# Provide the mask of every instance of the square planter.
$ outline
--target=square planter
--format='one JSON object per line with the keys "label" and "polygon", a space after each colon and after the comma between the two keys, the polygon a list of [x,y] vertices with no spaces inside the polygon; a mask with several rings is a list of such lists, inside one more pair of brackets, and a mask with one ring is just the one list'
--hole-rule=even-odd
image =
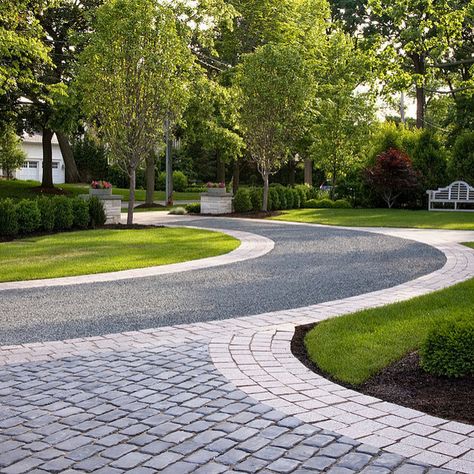
{"label": "square planter", "polygon": [[89,191],[89,195],[92,196],[98,197],[100,198],[102,196],[108,196],[112,195],[112,188],[104,189],[98,189],[90,188]]}
{"label": "square planter", "polygon": [[226,195],[226,188],[208,188],[207,193],[212,196],[222,196]]}

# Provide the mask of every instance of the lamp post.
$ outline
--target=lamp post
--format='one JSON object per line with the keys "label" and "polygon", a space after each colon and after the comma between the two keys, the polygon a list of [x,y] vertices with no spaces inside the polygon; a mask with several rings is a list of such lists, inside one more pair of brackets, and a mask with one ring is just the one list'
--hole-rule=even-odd
{"label": "lamp post", "polygon": [[165,121],[165,130],[166,152],[166,206],[173,206],[173,182],[172,169],[171,152],[170,129],[170,121],[168,116]]}

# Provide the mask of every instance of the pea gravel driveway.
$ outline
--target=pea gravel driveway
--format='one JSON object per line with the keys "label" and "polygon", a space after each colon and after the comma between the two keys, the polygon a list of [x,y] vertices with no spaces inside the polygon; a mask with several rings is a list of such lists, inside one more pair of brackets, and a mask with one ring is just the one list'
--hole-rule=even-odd
{"label": "pea gravel driveway", "polygon": [[[441,268],[445,262],[445,255],[430,246],[388,236],[349,230],[245,221],[232,219],[198,219],[195,224],[201,227],[234,229],[255,233],[272,239],[275,243],[274,250],[260,258],[219,267],[176,274],[110,282],[61,287],[2,291],[0,309],[0,344],[4,345],[91,336],[187,323],[231,318],[300,307],[335,300],[394,286]],[[193,221],[185,218],[181,220],[173,220],[173,224],[193,225]]]}

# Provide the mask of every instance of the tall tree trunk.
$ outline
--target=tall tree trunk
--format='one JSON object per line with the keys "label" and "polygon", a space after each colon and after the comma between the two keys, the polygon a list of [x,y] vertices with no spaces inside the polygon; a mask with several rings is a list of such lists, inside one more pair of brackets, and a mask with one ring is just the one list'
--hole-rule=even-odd
{"label": "tall tree trunk", "polygon": [[269,186],[269,176],[267,171],[263,171],[262,175],[264,183],[263,196],[262,211],[266,212],[268,210],[268,206]]}
{"label": "tall tree trunk", "polygon": [[76,183],[80,182],[80,177],[74,157],[72,148],[69,141],[68,137],[64,134],[60,132],[55,132],[58,139],[59,145],[61,152],[65,165],[65,179],[66,183]]}
{"label": "tall tree trunk", "polygon": [[149,153],[146,158],[146,205],[152,206],[154,202],[155,178],[155,161],[154,157],[152,153]]}
{"label": "tall tree trunk", "polygon": [[304,184],[311,186],[313,185],[313,163],[311,159],[305,159],[304,162]]}
{"label": "tall tree trunk", "polygon": [[295,177],[296,171],[295,160],[291,157],[288,163],[288,182],[290,186],[294,186],[295,184]]}
{"label": "tall tree trunk", "polygon": [[424,84],[424,77],[426,73],[426,64],[424,56],[415,54],[412,57],[416,74],[423,78],[421,83],[417,81],[416,88],[416,127],[421,129],[425,127],[425,122],[426,96]]}
{"label": "tall tree trunk", "polygon": [[43,160],[42,181],[41,187],[46,188],[53,188],[54,186],[53,182],[52,161],[52,143],[53,131],[47,128],[43,128],[42,141]]}
{"label": "tall tree trunk", "polygon": [[136,176],[136,169],[134,168],[129,170],[130,185],[129,188],[129,198],[127,218],[127,225],[132,225],[133,223],[133,216],[135,201]]}
{"label": "tall tree trunk", "polygon": [[217,159],[217,181],[219,182],[223,182],[225,183],[226,174],[225,163],[219,156]]}
{"label": "tall tree trunk", "polygon": [[235,160],[233,166],[233,179],[232,177],[233,183],[233,190],[232,190],[234,194],[236,193],[239,187],[240,177],[240,164],[238,160]]}

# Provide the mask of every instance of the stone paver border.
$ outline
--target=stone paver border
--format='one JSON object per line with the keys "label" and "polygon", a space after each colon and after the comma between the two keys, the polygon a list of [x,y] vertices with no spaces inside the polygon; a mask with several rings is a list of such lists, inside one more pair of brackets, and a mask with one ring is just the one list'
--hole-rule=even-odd
{"label": "stone paver border", "polygon": [[167,225],[168,227],[197,228],[226,234],[240,240],[240,246],[227,254],[173,264],[141,268],[119,271],[76,276],[0,283],[0,291],[49,287],[56,286],[66,286],[123,280],[149,277],[214,267],[260,257],[271,251],[274,247],[274,242],[268,238],[247,232],[231,230],[202,228],[194,226]]}
{"label": "stone paver border", "polygon": [[[289,345],[295,326],[364,309],[404,300],[444,288],[474,276],[474,252],[458,242],[474,240],[474,232],[468,232],[370,228],[360,230],[386,234],[419,241],[436,247],[445,254],[447,261],[443,268],[430,274],[395,287],[349,298],[301,308],[233,319],[168,327],[79,339],[0,347],[0,364],[54,359],[75,355],[88,355],[125,350],[150,350],[164,344],[176,344],[205,339],[209,342],[210,353],[215,367],[240,390],[263,403],[302,420],[390,452],[402,455],[415,461],[468,473],[474,472],[474,426],[449,421],[363,395],[334,383],[308,370],[291,354]],[[307,224],[284,223],[290,225],[311,225]]]}

